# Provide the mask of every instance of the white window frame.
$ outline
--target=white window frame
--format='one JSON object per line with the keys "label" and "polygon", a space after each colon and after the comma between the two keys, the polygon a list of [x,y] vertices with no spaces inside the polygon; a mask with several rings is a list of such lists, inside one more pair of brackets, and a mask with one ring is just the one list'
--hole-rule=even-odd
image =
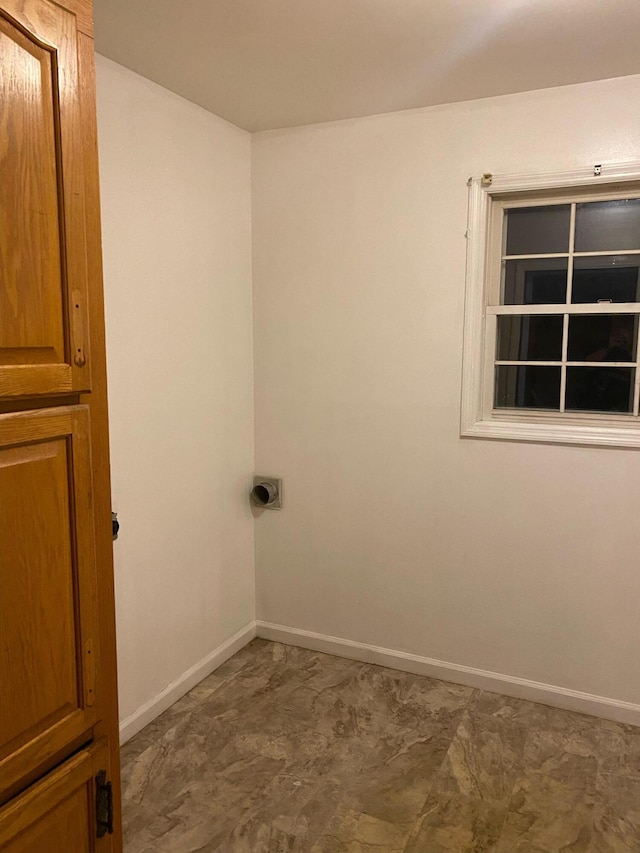
{"label": "white window frame", "polygon": [[[593,166],[578,171],[504,176],[487,175],[469,179],[469,201],[461,411],[461,436],[494,439],[627,447],[640,447],[640,417],[610,413],[557,413],[533,410],[493,409],[493,398],[496,313],[491,312],[490,300],[495,264],[501,260],[495,251],[495,206],[516,199],[518,193],[527,207],[526,197],[545,191],[550,191],[549,205],[589,188],[596,192],[607,191],[611,197],[623,197],[626,184],[636,195],[640,178],[640,162]],[[620,313],[620,303],[592,308],[595,313]],[[640,364],[636,368],[636,400],[640,384]],[[517,306],[509,306],[517,314]]]}

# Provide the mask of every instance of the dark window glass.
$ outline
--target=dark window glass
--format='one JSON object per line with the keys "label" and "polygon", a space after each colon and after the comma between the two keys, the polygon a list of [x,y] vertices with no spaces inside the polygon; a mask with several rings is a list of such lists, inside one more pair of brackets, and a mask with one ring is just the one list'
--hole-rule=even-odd
{"label": "dark window glass", "polygon": [[568,361],[620,362],[635,361],[638,324],[638,315],[575,315],[569,317]]}
{"label": "dark window glass", "polygon": [[520,366],[512,366],[496,365],[495,398],[494,404],[496,408],[527,408],[550,409],[558,410],[560,405],[560,395],[561,367]]}
{"label": "dark window glass", "polygon": [[544,254],[569,252],[570,205],[555,205],[553,206],[509,209],[505,214],[506,226],[506,255],[530,254]]}
{"label": "dark window glass", "polygon": [[633,411],[633,399],[635,372],[634,368],[598,367],[567,367],[565,410],[629,413]]}
{"label": "dark window glass", "polygon": [[528,259],[524,260],[512,260],[503,262],[503,304],[560,304],[566,302],[567,275],[568,263],[567,259],[556,259],[552,261],[544,259]]}
{"label": "dark window glass", "polygon": [[601,202],[580,203],[576,207],[575,252],[640,249],[640,199],[630,199]]}
{"label": "dark window glass", "polygon": [[553,361],[562,359],[562,347],[563,319],[562,315],[503,315],[498,317],[497,354],[497,360],[540,360]]}
{"label": "dark window glass", "polygon": [[630,256],[581,257],[575,257],[572,290],[572,303],[594,303],[599,301],[622,302],[631,302],[640,301],[640,257]]}

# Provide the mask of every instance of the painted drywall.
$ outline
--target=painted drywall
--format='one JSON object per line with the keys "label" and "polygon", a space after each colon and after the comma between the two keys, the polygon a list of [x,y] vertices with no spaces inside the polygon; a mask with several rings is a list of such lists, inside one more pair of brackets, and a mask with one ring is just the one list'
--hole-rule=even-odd
{"label": "painted drywall", "polygon": [[257,615],[259,620],[630,702],[640,702],[640,523],[640,454],[636,451],[460,439],[459,434],[468,177],[482,174],[556,171],[640,158],[640,76],[255,135],[252,150],[256,468],[284,478],[285,509],[256,518]]}
{"label": "painted drywall", "polygon": [[120,538],[114,544],[121,718],[126,719],[202,661],[254,619],[253,520],[247,498],[253,470],[253,434],[250,179],[250,135],[102,57],[96,57],[113,500],[121,525]]}

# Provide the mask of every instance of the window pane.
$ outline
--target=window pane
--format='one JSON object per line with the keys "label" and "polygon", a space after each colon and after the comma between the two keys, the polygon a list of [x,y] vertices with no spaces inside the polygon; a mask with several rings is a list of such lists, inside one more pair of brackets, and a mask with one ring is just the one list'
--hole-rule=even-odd
{"label": "window pane", "polygon": [[549,254],[569,251],[570,205],[551,206],[509,209],[505,214],[506,242],[506,254]]}
{"label": "window pane", "polygon": [[603,202],[578,203],[576,211],[575,251],[596,251],[640,249],[640,199],[628,199]]}
{"label": "window pane", "polygon": [[520,366],[508,366],[500,365],[496,367],[495,392],[495,408],[526,408],[559,409],[560,399],[561,367]]}
{"label": "window pane", "polygon": [[560,360],[562,356],[563,315],[504,315],[497,318],[497,360],[542,360],[551,361]]}
{"label": "window pane", "polygon": [[572,410],[602,412],[620,412],[629,413],[633,411],[633,401],[635,372],[634,368],[596,367],[567,367],[565,410]]}
{"label": "window pane", "polygon": [[568,361],[635,361],[638,324],[638,315],[581,315],[569,317]]}
{"label": "window pane", "polygon": [[640,301],[640,256],[628,255],[598,257],[575,257],[571,303],[594,303],[599,301],[622,302],[631,302]]}
{"label": "window pane", "polygon": [[565,302],[566,298],[568,261],[564,259],[529,259],[525,260],[512,260],[503,262],[503,297],[502,304],[560,304]]}

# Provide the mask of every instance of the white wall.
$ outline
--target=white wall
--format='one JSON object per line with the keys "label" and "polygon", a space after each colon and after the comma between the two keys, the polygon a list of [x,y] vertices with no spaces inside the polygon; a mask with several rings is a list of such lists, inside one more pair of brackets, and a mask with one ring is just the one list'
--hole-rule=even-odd
{"label": "white wall", "polygon": [[252,333],[250,231],[250,135],[102,57],[97,57],[97,81],[113,496],[123,529],[114,547],[115,559],[121,719],[129,716],[254,619],[253,521],[247,498],[253,467]]}
{"label": "white wall", "polygon": [[631,702],[640,702],[640,453],[631,451],[459,439],[459,417],[468,176],[473,175],[564,170],[640,158],[640,76],[253,136],[253,243],[257,470],[285,477],[285,509],[256,519],[258,619]]}

